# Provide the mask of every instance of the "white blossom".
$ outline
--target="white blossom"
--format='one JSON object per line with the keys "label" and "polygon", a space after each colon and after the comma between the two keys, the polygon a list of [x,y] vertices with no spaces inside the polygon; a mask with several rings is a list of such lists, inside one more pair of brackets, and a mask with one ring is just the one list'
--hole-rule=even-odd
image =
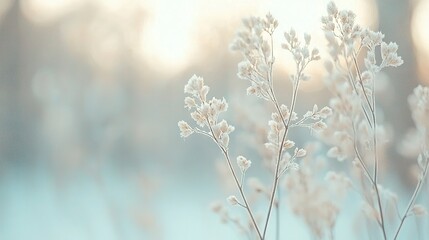
{"label": "white blossom", "polygon": [[185,138],[189,136],[194,132],[192,128],[191,128],[187,122],[183,121],[179,121],[178,124],[179,130],[180,128],[180,133],[181,137]]}
{"label": "white blossom", "polygon": [[427,215],[427,211],[425,207],[419,204],[415,204],[412,208],[411,211],[414,215],[418,216],[422,216]]}
{"label": "white blossom", "polygon": [[295,152],[295,156],[298,158],[304,157],[306,154],[306,150],[302,149],[297,150],[296,148]]}
{"label": "white blossom", "polygon": [[237,198],[235,197],[237,196],[232,195],[227,198],[227,202],[232,205],[236,205],[240,203],[239,202]]}
{"label": "white blossom", "polygon": [[251,166],[251,161],[242,156],[238,156],[237,159],[237,164],[240,168],[241,171],[244,172]]}

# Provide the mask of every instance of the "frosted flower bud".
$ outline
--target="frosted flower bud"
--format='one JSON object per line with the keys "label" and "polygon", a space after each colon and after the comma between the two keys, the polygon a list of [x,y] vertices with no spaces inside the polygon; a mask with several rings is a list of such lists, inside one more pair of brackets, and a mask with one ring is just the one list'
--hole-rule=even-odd
{"label": "frosted flower bud", "polygon": [[338,16],[340,20],[343,24],[347,22],[348,20],[348,14],[346,10],[342,10],[337,14],[340,16]]}
{"label": "frosted flower bud", "polygon": [[326,31],[334,31],[335,29],[335,24],[333,22],[329,22],[323,26],[323,29]]}
{"label": "frosted flower bud", "polygon": [[304,33],[304,38],[306,45],[309,45],[311,40],[311,35],[310,34]]}
{"label": "frosted flower bud", "polygon": [[395,54],[391,56],[393,57],[388,61],[388,66],[395,67],[397,67],[403,64],[403,61],[401,57],[396,55],[396,52]]}
{"label": "frosted flower bud", "polygon": [[390,42],[387,47],[388,47],[388,50],[390,53],[397,52],[398,49],[398,45],[394,42]]}
{"label": "frosted flower bud", "polygon": [[200,89],[199,94],[200,98],[204,101],[206,101],[206,98],[210,88],[208,86],[204,86]]}
{"label": "frosted flower bud", "polygon": [[306,150],[302,149],[300,149],[296,151],[296,156],[297,158],[304,157],[306,154]]}
{"label": "frosted flower bud", "polygon": [[221,100],[214,98],[213,98],[211,102],[212,108],[218,113],[227,111],[228,107],[228,104],[224,98]]}
{"label": "frosted flower bud", "polygon": [[300,62],[301,62],[302,58],[302,55],[298,52],[296,52],[293,54],[295,61]]}
{"label": "frosted flower bud", "polygon": [[317,104],[314,104],[312,111],[313,115],[314,114],[318,111],[318,107]]}
{"label": "frosted flower bud", "polygon": [[189,136],[194,132],[192,128],[191,128],[187,122],[183,121],[179,121],[178,124],[179,130],[180,128],[180,133],[181,137],[185,138]]}
{"label": "frosted flower bud", "polygon": [[362,78],[362,82],[365,84],[370,82],[373,78],[372,73],[368,71],[364,71],[366,72],[363,72],[361,76]]}
{"label": "frosted flower bud", "polygon": [[322,24],[326,24],[330,22],[331,20],[328,18],[330,17],[324,16],[321,17],[321,22]]}
{"label": "frosted flower bud", "polygon": [[335,15],[339,12],[338,11],[337,7],[334,2],[332,2],[332,1],[328,3],[327,7],[327,11],[329,15]]}
{"label": "frosted flower bud", "polygon": [[251,87],[248,87],[246,91],[247,95],[257,95],[257,89],[253,86],[249,86]]}
{"label": "frosted flower bud", "polygon": [[283,104],[280,106],[281,115],[282,114],[285,119],[289,117],[290,112],[287,106]]}
{"label": "frosted flower bud", "polygon": [[220,131],[225,132],[229,131],[228,130],[228,124],[226,120],[222,120],[222,121],[218,123]]}
{"label": "frosted flower bud", "polygon": [[222,133],[224,134],[221,134],[220,138],[220,142],[222,146],[226,148],[227,146],[228,148],[230,137],[229,139],[229,135],[226,133]]}
{"label": "frosted flower bud", "polygon": [[258,193],[266,191],[265,186],[261,183],[259,179],[255,178],[250,178],[248,181],[248,183],[249,187],[253,189]]}
{"label": "frosted flower bud", "polygon": [[316,48],[314,48],[311,53],[311,58],[314,59],[318,56],[319,52],[320,51]]}
{"label": "frosted flower bud", "polygon": [[[376,63],[376,61],[375,52],[373,51],[369,51],[367,54],[366,60],[367,58],[369,62],[369,63],[373,65],[377,64]],[[368,66],[367,67],[368,69]]]}
{"label": "frosted flower bud", "polygon": [[245,172],[251,165],[251,161],[242,156],[238,156],[237,159],[237,164],[240,168],[242,172]]}
{"label": "frosted flower bud", "polygon": [[283,147],[286,149],[289,149],[295,146],[295,142],[291,140],[286,140],[284,143]]}
{"label": "frosted flower bud", "polygon": [[311,128],[316,131],[321,131],[326,129],[327,127],[327,126],[323,121],[319,121],[317,122],[313,124],[312,124]]}
{"label": "frosted flower bud", "polygon": [[210,208],[213,212],[217,213],[221,212],[223,208],[221,203],[219,202],[213,202],[212,204],[211,202]]}
{"label": "frosted flower bud", "polygon": [[195,98],[187,97],[186,97],[184,101],[185,103],[185,108],[190,109],[194,107],[196,107],[196,103],[194,99]]}
{"label": "frosted flower bud", "polygon": [[184,88],[184,93],[188,93],[194,95],[198,93],[203,87],[204,85],[204,81],[202,77],[199,77],[195,75],[193,75],[188,81]]}
{"label": "frosted flower bud", "polygon": [[279,114],[277,113],[273,113],[272,112],[271,117],[274,121],[278,123],[278,122],[282,122],[282,120]]}
{"label": "frosted flower bud", "polygon": [[383,61],[385,59],[386,59],[389,54],[392,53],[396,52],[398,48],[398,45],[395,43],[391,42],[388,44],[384,42],[382,42],[381,45],[381,53]]}
{"label": "frosted flower bud", "polygon": [[321,118],[326,118],[330,116],[331,114],[332,116],[332,109],[326,106],[322,108],[319,112],[319,114]]}
{"label": "frosted flower bud", "polygon": [[232,195],[227,198],[227,202],[232,205],[236,205],[240,203],[239,202],[237,198],[235,197],[237,196]]}
{"label": "frosted flower bud", "polygon": [[381,44],[384,37],[384,36],[385,35],[380,32],[376,32],[370,31],[369,34],[369,36],[374,46],[380,45]]}
{"label": "frosted flower bud", "polygon": [[309,75],[303,73],[303,75],[302,73],[300,79],[304,81],[307,81],[311,79]]}
{"label": "frosted flower bud", "polygon": [[427,210],[423,206],[419,204],[415,204],[412,208],[411,211],[414,215],[419,216],[423,216],[427,214]]}
{"label": "frosted flower bud", "polygon": [[292,41],[294,37],[295,39],[296,33],[295,31],[292,27],[289,33],[289,34],[291,38]]}
{"label": "frosted flower bud", "polygon": [[333,147],[329,149],[327,153],[327,156],[333,158],[338,158],[336,157],[340,156],[340,152],[338,148],[339,147]]}
{"label": "frosted flower bud", "polygon": [[309,51],[307,47],[305,47],[301,49],[301,53],[304,58],[308,58],[310,55]]}
{"label": "frosted flower bud", "polygon": [[253,71],[253,67],[252,64],[248,61],[243,61],[238,64],[238,71],[237,76],[241,79],[246,79],[251,77]]}
{"label": "frosted flower bud", "polygon": [[283,43],[282,45],[281,43],[281,46],[283,49],[290,50],[290,48],[289,44],[287,44]]}

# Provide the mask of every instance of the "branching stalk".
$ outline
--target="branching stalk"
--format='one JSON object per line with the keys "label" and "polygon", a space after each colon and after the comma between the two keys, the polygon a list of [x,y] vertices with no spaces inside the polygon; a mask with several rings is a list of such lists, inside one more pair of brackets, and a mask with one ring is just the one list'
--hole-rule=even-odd
{"label": "branching stalk", "polygon": [[402,217],[399,225],[395,233],[394,240],[396,240],[401,229],[405,220],[408,216],[409,212],[414,204],[420,192],[426,178],[428,172],[429,166],[429,159],[426,159],[426,164],[423,172],[417,184],[413,194],[404,213]]}

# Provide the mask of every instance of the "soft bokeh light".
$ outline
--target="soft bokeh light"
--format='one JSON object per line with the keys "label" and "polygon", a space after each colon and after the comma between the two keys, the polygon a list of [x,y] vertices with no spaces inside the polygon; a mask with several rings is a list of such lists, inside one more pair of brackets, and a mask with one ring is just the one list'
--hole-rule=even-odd
{"label": "soft bokeh light", "polygon": [[195,48],[198,38],[192,30],[195,30],[196,16],[195,1],[188,1],[185,3],[181,1],[173,1],[164,0],[160,1],[149,2],[149,13],[144,25],[142,32],[140,52],[151,67],[159,71],[164,71],[170,74],[174,74],[190,64],[191,59],[194,54]]}
{"label": "soft bokeh light", "polygon": [[429,19],[429,0],[421,0],[417,5],[411,24],[412,28],[412,35],[416,50],[417,56],[418,69],[421,76],[421,81],[429,84],[429,71],[428,67],[429,57],[429,25],[428,27]]}
{"label": "soft bokeh light", "polygon": [[[229,49],[243,18],[253,16],[263,17],[268,11],[281,23],[273,36],[276,61],[274,72],[276,94],[282,103],[288,104],[291,97],[291,85],[287,77],[296,69],[289,53],[280,47],[284,39],[283,32],[293,28],[302,36],[305,32],[312,34],[312,45],[320,49],[322,60],[307,68],[311,80],[302,83],[296,111],[300,114],[316,101],[320,108],[329,102],[322,79],[326,75],[322,62],[328,58],[320,19],[326,12],[326,0],[39,0],[0,0],[0,174],[0,240],[119,239],[235,240],[243,237],[233,226],[222,224],[219,216],[210,211],[212,201],[226,203],[225,198],[237,189],[225,162],[210,140],[193,136],[185,140],[180,137],[176,122],[190,119],[183,107],[183,86],[193,73],[203,76],[210,89],[210,96],[225,97],[229,104],[228,114],[222,115],[237,128],[231,136],[231,154],[248,154],[253,164],[246,176],[259,177],[267,174],[253,143],[267,140],[255,139],[254,132],[264,132],[270,115],[260,99],[246,95],[246,82],[237,78],[237,65],[241,58],[240,54]],[[403,60],[417,58],[422,79],[428,79],[429,43],[429,0],[421,0],[412,14],[413,43],[407,43],[407,36],[391,37],[398,30],[387,20],[386,38],[397,41]],[[357,23],[378,30],[379,15],[408,18],[412,16],[397,14],[407,11],[395,7],[400,0],[336,0],[338,7],[353,10],[357,15]],[[357,233],[356,240],[368,234],[366,227],[355,223],[360,199],[351,197],[342,214],[336,231],[337,239],[349,239],[352,231]],[[406,66],[378,77],[377,87],[387,85],[393,94],[403,90],[400,86],[413,86],[410,80],[419,81],[410,68],[416,66]],[[292,239],[312,239],[303,220],[295,215],[286,203],[287,192],[283,197],[281,218],[287,226],[281,231],[293,233]],[[389,112],[408,112],[405,108],[399,109],[385,98],[388,92],[376,100],[389,111],[380,112],[380,121],[390,117]],[[408,182],[401,183],[386,181],[394,190],[409,195]],[[389,79],[391,72],[407,75],[410,81],[400,85]],[[306,130],[304,134],[297,132],[297,146],[317,134]],[[228,206],[234,217],[247,217],[245,213]],[[392,175],[407,171],[391,163]],[[408,44],[416,49],[416,56],[406,48]],[[338,163],[334,168],[341,169],[346,163]],[[398,128],[393,124],[387,128]]]}

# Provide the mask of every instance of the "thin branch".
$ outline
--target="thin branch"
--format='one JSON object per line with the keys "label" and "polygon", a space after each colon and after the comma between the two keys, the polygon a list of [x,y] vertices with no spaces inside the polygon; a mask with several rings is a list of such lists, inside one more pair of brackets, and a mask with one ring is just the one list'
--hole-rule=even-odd
{"label": "thin branch", "polygon": [[426,178],[428,172],[429,166],[429,158],[426,158],[426,164],[423,172],[417,184],[413,194],[404,213],[402,217],[399,225],[395,233],[394,240],[396,240],[401,229],[405,220],[406,219],[411,208],[414,204],[420,192],[422,186]]}
{"label": "thin branch", "polygon": [[221,150],[224,155],[227,162],[228,166],[235,181],[236,185],[238,188],[241,196],[244,202],[244,206],[248,213],[254,227],[257,232],[258,236],[260,240],[263,240],[263,238],[260,231],[250,207],[247,201],[247,199],[244,193],[242,186],[241,186],[236,173],[233,167],[229,156],[228,149],[227,149],[221,145],[219,141],[216,137],[210,123],[207,118],[207,123],[210,130],[216,143]]}

